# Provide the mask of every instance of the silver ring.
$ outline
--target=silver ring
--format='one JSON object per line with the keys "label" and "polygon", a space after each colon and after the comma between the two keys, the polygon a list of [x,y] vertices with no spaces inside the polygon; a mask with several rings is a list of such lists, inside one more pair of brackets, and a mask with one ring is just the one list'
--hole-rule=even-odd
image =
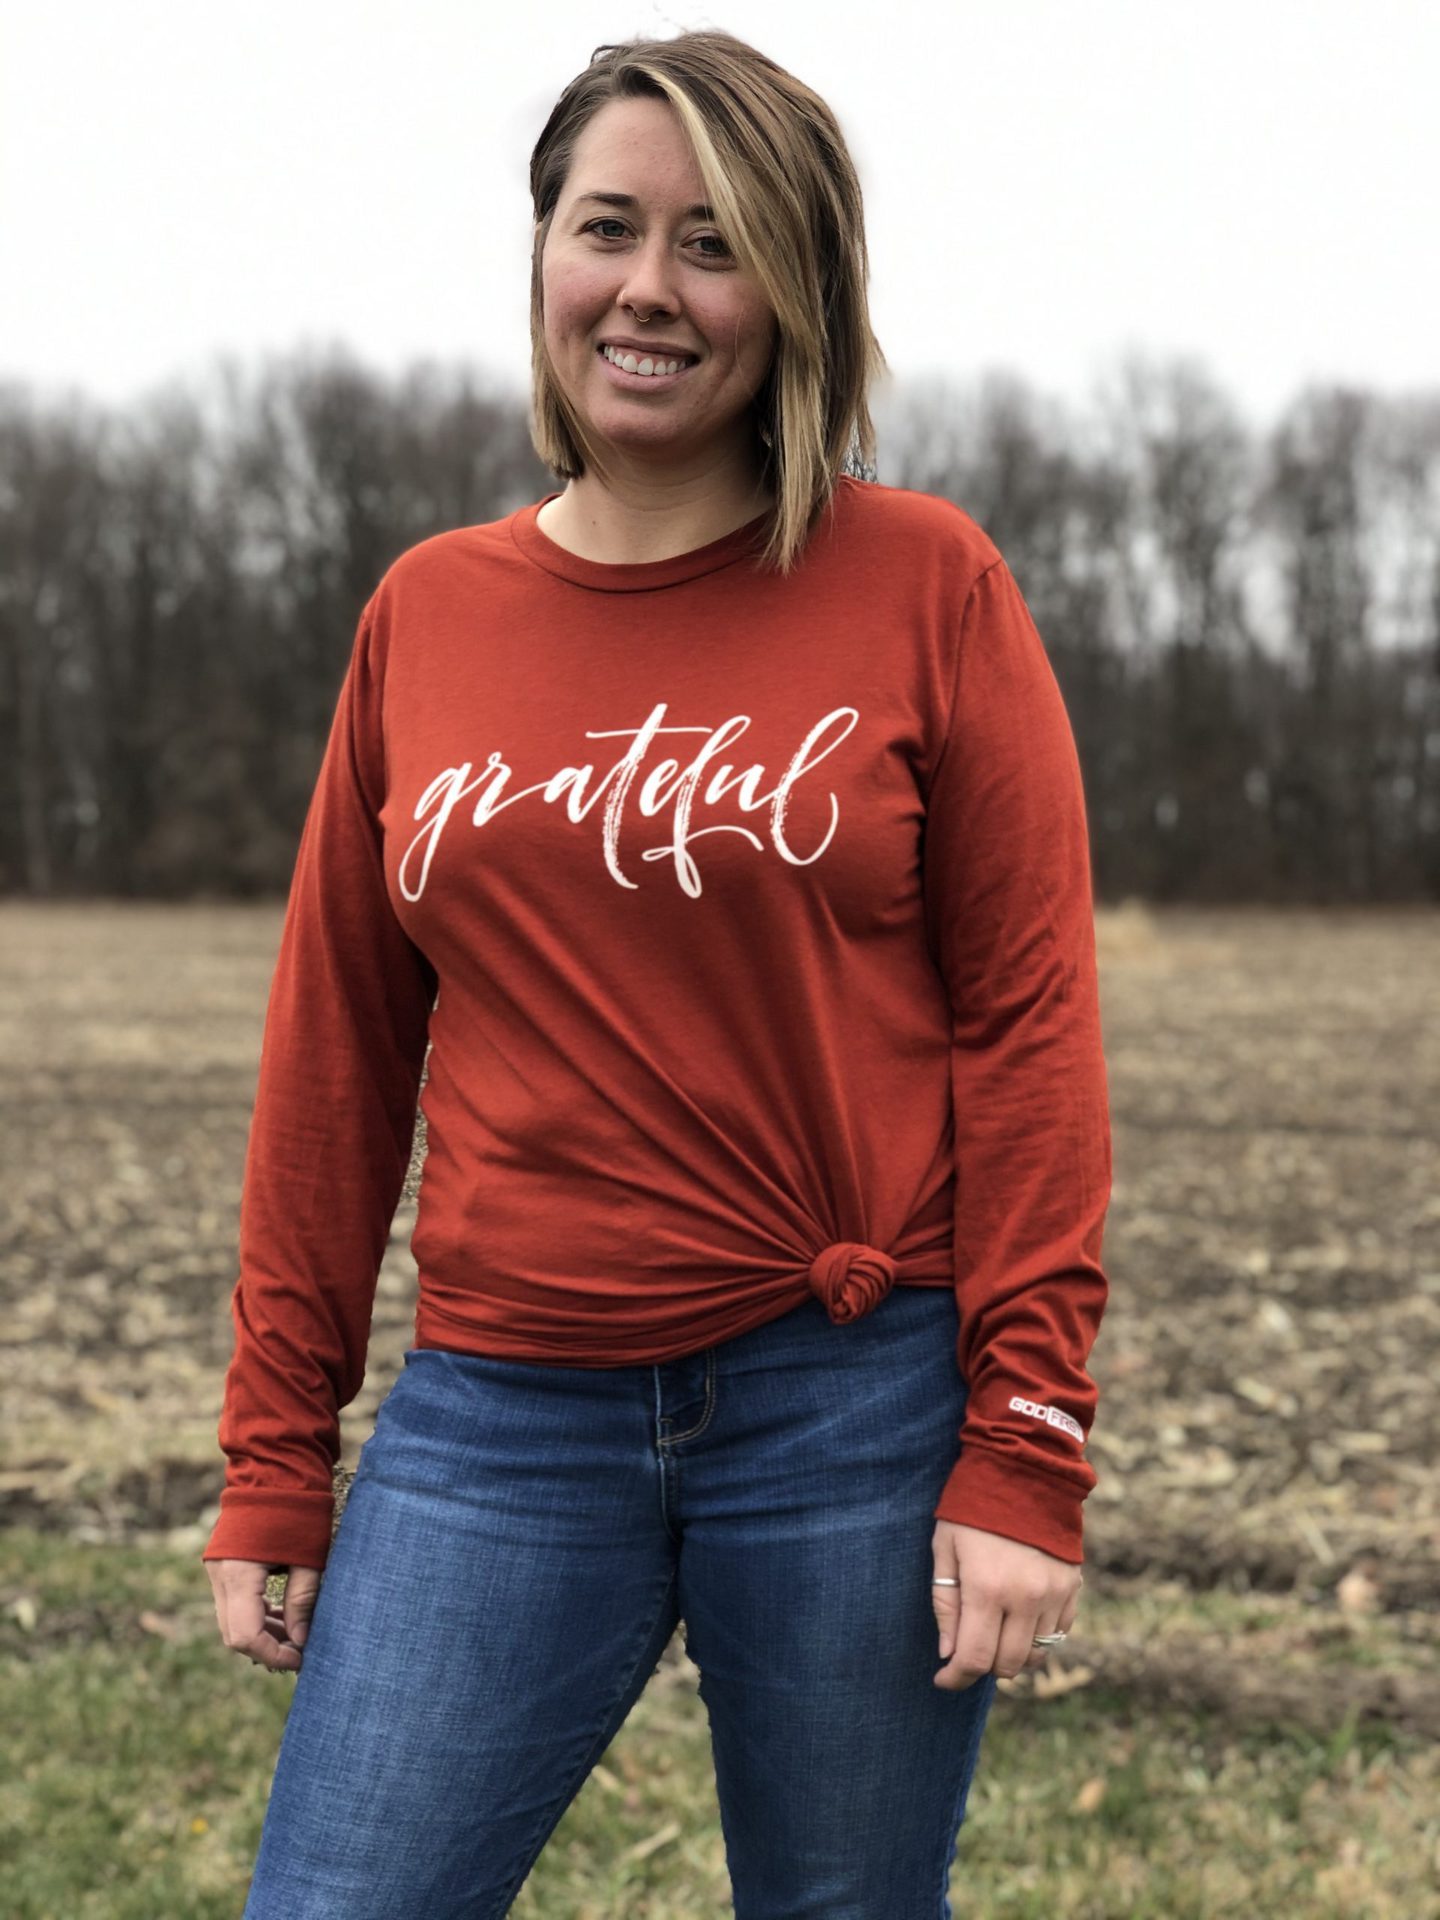
{"label": "silver ring", "polygon": [[[1066,1631],[1058,1631],[1051,1634],[1040,1636],[1032,1636],[1032,1646],[1048,1648],[1062,1644],[1069,1636]],[[960,1583],[956,1578],[936,1577],[931,1582],[932,1586],[958,1587]]]}

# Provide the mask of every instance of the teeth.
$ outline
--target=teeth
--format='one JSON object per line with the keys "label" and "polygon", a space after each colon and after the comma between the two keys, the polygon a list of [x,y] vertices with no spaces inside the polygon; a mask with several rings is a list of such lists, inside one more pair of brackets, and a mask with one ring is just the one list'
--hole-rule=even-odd
{"label": "teeth", "polygon": [[604,356],[618,367],[629,372],[645,375],[672,373],[692,363],[689,358],[657,360],[650,356],[638,357],[633,351],[618,349],[605,345],[601,350]]}

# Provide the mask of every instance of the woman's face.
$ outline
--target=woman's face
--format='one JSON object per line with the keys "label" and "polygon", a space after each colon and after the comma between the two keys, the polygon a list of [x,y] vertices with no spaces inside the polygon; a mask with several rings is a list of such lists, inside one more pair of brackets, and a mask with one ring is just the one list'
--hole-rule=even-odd
{"label": "woman's face", "polygon": [[[750,407],[768,372],[777,336],[776,319],[751,275],[739,267],[714,221],[705,215],[703,184],[672,107],[650,97],[609,102],[585,125],[541,257],[544,338],[554,375],[589,432],[631,460],[710,461],[731,449],[753,448]],[[600,352],[603,343],[619,340],[637,360],[682,358],[682,371],[658,377],[619,369]]]}

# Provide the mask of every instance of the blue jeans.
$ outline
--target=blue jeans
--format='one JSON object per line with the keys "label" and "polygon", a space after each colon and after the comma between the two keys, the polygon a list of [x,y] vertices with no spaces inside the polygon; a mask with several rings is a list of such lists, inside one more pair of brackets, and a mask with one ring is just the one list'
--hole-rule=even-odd
{"label": "blue jeans", "polygon": [[676,1360],[588,1369],[412,1348],[364,1446],[322,1582],[287,1718],[244,1920],[497,1920],[507,1913],[548,1838],[625,1721],[682,1620],[709,1720],[720,1816],[737,1920],[948,1920],[947,1883],[996,1680],[990,1673],[958,1692],[932,1683],[941,1662],[931,1596],[933,1507],[956,1456],[967,1390],[956,1363],[957,1306],[951,1289],[900,1285],[861,1319],[836,1325],[818,1297],[745,1334]]}

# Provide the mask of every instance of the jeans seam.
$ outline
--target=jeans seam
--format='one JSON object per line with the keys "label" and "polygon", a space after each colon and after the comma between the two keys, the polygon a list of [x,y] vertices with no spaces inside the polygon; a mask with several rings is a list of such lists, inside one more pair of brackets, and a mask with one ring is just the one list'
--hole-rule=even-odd
{"label": "jeans seam", "polygon": [[[619,1700],[623,1698],[631,1686],[669,1599],[677,1585],[678,1573],[672,1569],[654,1619],[642,1637],[640,1646],[632,1665],[600,1716],[601,1728],[584,1757],[547,1804],[532,1832],[553,1830],[606,1747],[605,1727]],[[526,1879],[539,1849],[528,1842],[521,1850],[523,1865],[502,1893],[502,1904],[497,1912],[496,1920],[507,1914]],[[562,1813],[551,1820],[550,1810],[559,1802]],[[618,1737],[618,1728],[611,1738]]]}
{"label": "jeans seam", "polygon": [[695,1426],[683,1433],[662,1437],[659,1441],[659,1446],[666,1447],[695,1438],[711,1424],[716,1408],[716,1395],[715,1390],[716,1368],[714,1352],[712,1348],[706,1355],[706,1374],[705,1389],[707,1404],[702,1416]]}
{"label": "jeans seam", "polygon": [[[960,1833],[968,1813],[968,1800],[972,1785],[979,1745],[988,1723],[989,1706],[974,1715],[971,1735],[962,1769],[962,1779],[953,1804],[946,1852],[941,1871],[939,1915],[948,1920],[953,1912],[948,1893],[951,1870],[957,1856]],[[983,1678],[975,1685],[984,1687],[987,1681]],[[993,1679],[989,1685],[993,1695]]]}

